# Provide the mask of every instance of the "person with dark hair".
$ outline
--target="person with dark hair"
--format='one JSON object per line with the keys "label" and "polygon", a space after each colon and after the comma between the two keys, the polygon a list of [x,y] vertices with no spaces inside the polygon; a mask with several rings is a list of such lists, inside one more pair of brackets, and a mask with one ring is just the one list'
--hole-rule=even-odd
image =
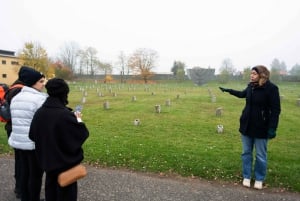
{"label": "person with dark hair", "polygon": [[35,152],[35,143],[29,139],[29,132],[30,126],[33,116],[36,111],[43,103],[47,99],[47,94],[42,92],[44,88],[45,80],[45,76],[41,73],[28,66],[21,66],[19,73],[19,78],[25,85],[19,93],[15,95],[11,102],[10,107],[11,114],[12,130],[8,142],[10,146],[17,150],[20,154],[21,172],[20,170],[21,184],[20,186],[21,190],[21,201],[40,201],[40,196],[43,172],[37,163]]}
{"label": "person with dark hair", "polygon": [[254,174],[255,178],[254,189],[263,189],[263,183],[265,179],[267,171],[267,144],[269,139],[275,138],[279,120],[279,116],[281,111],[279,91],[278,87],[269,80],[270,74],[269,70],[264,65],[259,65],[251,68],[250,82],[244,90],[240,91],[219,87],[222,92],[226,92],[239,98],[246,98],[246,103],[240,118],[240,126],[239,130],[241,135],[243,150],[241,155],[242,161],[243,186],[247,187],[251,187],[251,180],[253,164],[253,150],[255,147],[255,155]]}
{"label": "person with dark hair", "polygon": [[53,201],[77,201],[77,181],[65,187],[61,187],[58,182],[58,175],[66,170],[67,170],[80,163],[84,157],[82,146],[85,141],[89,136],[89,132],[85,125],[82,121],[80,112],[74,112],[66,106],[68,102],[69,85],[62,79],[54,78],[48,81],[46,85],[47,92],[49,96],[40,109],[38,109],[33,118],[30,129],[29,135],[30,139],[34,141],[36,146],[36,154],[39,164],[46,173],[45,192],[46,200]]}

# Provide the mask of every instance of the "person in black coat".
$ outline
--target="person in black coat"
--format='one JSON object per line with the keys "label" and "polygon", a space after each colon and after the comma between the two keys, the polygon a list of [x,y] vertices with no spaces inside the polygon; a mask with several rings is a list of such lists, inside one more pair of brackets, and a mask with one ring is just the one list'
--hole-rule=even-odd
{"label": "person in black coat", "polygon": [[[15,181],[15,186],[14,191],[16,195],[16,198],[21,198],[21,167],[20,152],[18,149],[14,149],[15,167],[14,171],[15,171],[14,175]],[[15,95],[17,95],[22,89],[22,87],[21,86],[25,84],[21,81],[23,77],[21,76],[18,77],[20,78],[16,80],[10,87],[11,89],[8,90],[5,96],[6,100],[10,106],[11,101]],[[5,125],[5,129],[7,133],[7,137],[9,138],[12,131],[12,124],[11,120],[8,120]],[[22,70],[22,68],[19,73],[20,76]]]}
{"label": "person in black coat", "polygon": [[281,111],[279,91],[278,87],[269,80],[270,74],[269,70],[265,66],[259,65],[252,68],[250,78],[250,82],[246,88],[242,91],[233,90],[220,87],[221,91],[226,92],[239,98],[246,98],[246,103],[240,118],[240,126],[239,130],[242,135],[243,152],[241,157],[243,165],[243,184],[246,188],[251,186],[251,181],[253,158],[253,149],[255,146],[256,152],[254,170],[255,181],[254,188],[259,189],[263,189],[263,181],[265,180],[267,168],[267,145],[268,139],[272,139],[276,137],[276,132],[279,120],[279,116]]}
{"label": "person in black coat", "polygon": [[89,131],[81,119],[81,112],[74,112],[69,108],[65,106],[68,104],[68,98],[69,88],[67,84],[63,79],[53,78],[48,81],[46,85],[47,92],[49,95],[42,107],[38,109],[33,118],[30,129],[29,136],[35,143],[38,162],[42,169],[46,172],[45,195],[47,201],[77,201],[77,181],[65,187],[60,187],[57,180],[60,173],[82,162],[84,155],[82,147],[83,144],[89,135]]}

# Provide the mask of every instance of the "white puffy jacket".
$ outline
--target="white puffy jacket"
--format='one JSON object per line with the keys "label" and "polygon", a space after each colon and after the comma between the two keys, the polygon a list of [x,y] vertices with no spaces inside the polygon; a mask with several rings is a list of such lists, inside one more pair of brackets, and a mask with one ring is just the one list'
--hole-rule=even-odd
{"label": "white puffy jacket", "polygon": [[12,100],[10,106],[12,122],[12,131],[10,136],[8,140],[9,145],[14,148],[25,150],[34,150],[35,146],[34,142],[29,139],[29,130],[31,123],[33,117],[38,108],[43,104],[47,97],[47,93],[40,92],[35,89],[30,87],[24,86],[20,92]]}

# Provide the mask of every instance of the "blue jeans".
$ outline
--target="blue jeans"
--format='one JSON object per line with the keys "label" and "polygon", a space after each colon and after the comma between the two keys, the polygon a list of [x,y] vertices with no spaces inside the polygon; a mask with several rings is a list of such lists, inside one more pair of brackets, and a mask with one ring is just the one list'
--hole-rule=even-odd
{"label": "blue jeans", "polygon": [[253,163],[253,149],[255,146],[255,154],[256,152],[255,159],[254,172],[255,180],[260,181],[264,181],[266,176],[267,166],[267,145],[268,139],[253,138],[245,135],[241,135],[242,143],[243,147],[243,151],[241,156],[242,160],[243,174],[243,178],[251,179]]}

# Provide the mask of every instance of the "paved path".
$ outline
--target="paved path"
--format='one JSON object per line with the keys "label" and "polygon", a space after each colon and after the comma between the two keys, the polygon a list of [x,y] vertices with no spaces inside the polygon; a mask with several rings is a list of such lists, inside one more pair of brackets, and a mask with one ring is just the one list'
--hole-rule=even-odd
{"label": "paved path", "polygon": [[[120,170],[103,169],[92,167],[88,167],[88,176],[78,182],[79,186],[78,201],[300,201],[300,193],[280,192],[280,189],[272,189],[268,188],[260,191],[253,189],[244,188],[239,184],[233,184],[202,181],[198,179],[180,178],[171,178],[161,177],[157,175],[138,173]],[[13,175],[14,159],[0,156],[0,201],[17,201],[13,192],[14,184]]]}

